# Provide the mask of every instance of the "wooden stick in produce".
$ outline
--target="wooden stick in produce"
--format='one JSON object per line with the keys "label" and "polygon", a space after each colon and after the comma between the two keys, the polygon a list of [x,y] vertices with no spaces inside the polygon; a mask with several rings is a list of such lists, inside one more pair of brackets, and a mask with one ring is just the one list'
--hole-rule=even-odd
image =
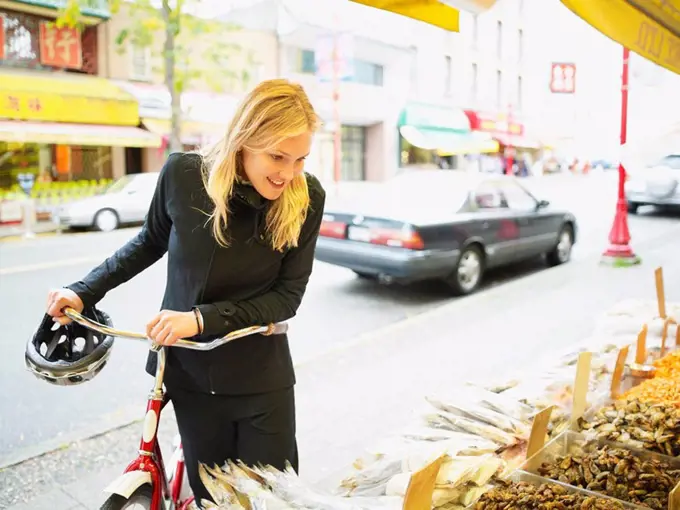
{"label": "wooden stick in produce", "polygon": [[528,443],[526,458],[530,459],[545,445],[545,441],[547,436],[547,432],[552,412],[555,406],[550,406],[535,415],[532,426]]}
{"label": "wooden stick in produce", "polygon": [[669,510],[680,510],[680,483],[678,483],[669,496]]}
{"label": "wooden stick in produce", "polygon": [[663,271],[662,267],[658,267],[655,271],[656,290],[657,296],[658,307],[659,317],[665,320],[666,316],[666,307],[664,286],[663,275]]}
{"label": "wooden stick in produce", "polygon": [[579,354],[573,391],[572,412],[572,423],[582,417],[585,412],[587,405],[587,398],[590,375],[591,372],[592,352],[583,352]]}
{"label": "wooden stick in produce", "polygon": [[647,324],[644,324],[641,330],[638,335],[636,348],[636,352],[635,363],[641,365],[645,363],[647,356],[646,344],[646,340],[648,329]]}
{"label": "wooden stick in produce", "polygon": [[445,456],[441,456],[420,470],[412,474],[407,489],[403,504],[403,510],[431,510],[433,497],[436,481],[438,475]]}
{"label": "wooden stick in produce", "polygon": [[611,386],[610,391],[611,398],[615,399],[619,396],[621,388],[622,379],[627,358],[629,350],[629,346],[625,346],[619,351],[614,369],[612,376]]}

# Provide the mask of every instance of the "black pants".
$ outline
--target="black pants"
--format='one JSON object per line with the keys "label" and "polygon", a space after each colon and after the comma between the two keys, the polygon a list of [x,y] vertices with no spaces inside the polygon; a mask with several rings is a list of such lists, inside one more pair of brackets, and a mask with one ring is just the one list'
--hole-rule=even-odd
{"label": "black pants", "polygon": [[240,460],[247,465],[270,465],[283,471],[287,461],[298,471],[298,454],[295,433],[295,409],[294,388],[286,389],[263,394],[235,396],[212,395],[167,388],[173,405],[182,442],[187,474],[191,488],[198,504],[204,499],[213,501],[200,479],[198,472],[199,462],[212,467],[216,464],[221,467],[228,460]]}

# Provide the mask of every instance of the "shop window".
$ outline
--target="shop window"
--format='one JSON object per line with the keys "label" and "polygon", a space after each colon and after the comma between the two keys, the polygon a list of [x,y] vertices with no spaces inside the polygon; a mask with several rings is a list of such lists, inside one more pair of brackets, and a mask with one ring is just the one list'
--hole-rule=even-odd
{"label": "shop window", "polygon": [[366,141],[365,128],[361,126],[342,126],[341,149],[342,153],[341,172],[342,180],[351,181],[361,181],[365,180],[365,159]]}
{"label": "shop window", "polygon": [[315,74],[316,70],[315,54],[314,50],[295,48],[291,48],[292,67],[295,72],[306,74]]}

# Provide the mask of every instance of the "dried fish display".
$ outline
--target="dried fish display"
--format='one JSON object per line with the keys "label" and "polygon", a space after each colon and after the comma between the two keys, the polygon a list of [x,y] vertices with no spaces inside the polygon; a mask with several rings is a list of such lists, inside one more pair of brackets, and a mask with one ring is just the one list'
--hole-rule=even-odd
{"label": "dried fish display", "polygon": [[592,415],[581,419],[578,424],[582,431],[592,433],[599,439],[613,441],[628,445],[633,448],[642,449],[674,457],[680,456],[680,408],[672,405],[643,403],[636,401],[623,401],[619,400],[599,410]]}
{"label": "dried fish display", "polygon": [[216,503],[202,502],[205,508],[213,510],[255,510],[259,509],[274,510],[402,510],[404,498],[386,496],[373,498],[369,497],[345,498],[325,493],[304,484],[290,468],[283,472],[270,468],[252,468],[230,462],[222,468],[210,468],[204,465],[200,466],[200,477]]}
{"label": "dried fish display", "polygon": [[558,456],[542,464],[537,470],[540,475],[574,486],[647,507],[657,510],[665,510],[668,506],[668,498],[670,493],[680,480],[680,470],[660,459],[640,457],[629,450],[606,445]]}
{"label": "dried fish display", "polygon": [[494,488],[486,492],[472,507],[476,510],[545,510],[549,509],[572,510],[622,510],[626,507],[619,502],[609,499],[595,497],[571,491],[564,487],[557,484],[546,483],[538,486],[527,482],[499,482]]}

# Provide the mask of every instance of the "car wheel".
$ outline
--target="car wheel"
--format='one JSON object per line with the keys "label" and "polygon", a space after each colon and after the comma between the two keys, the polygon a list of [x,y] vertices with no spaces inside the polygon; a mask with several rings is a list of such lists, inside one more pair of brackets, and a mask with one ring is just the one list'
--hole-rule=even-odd
{"label": "car wheel", "polygon": [[110,232],[117,229],[119,225],[119,218],[117,214],[113,211],[109,209],[105,209],[98,212],[95,217],[94,222],[94,227],[98,230],[102,232]]}
{"label": "car wheel", "polygon": [[550,266],[556,266],[568,262],[570,259],[573,246],[573,229],[569,226],[564,226],[560,232],[557,245],[547,255],[547,260]]}
{"label": "car wheel", "polygon": [[481,284],[484,271],[484,257],[481,249],[477,244],[466,248],[459,257],[456,267],[452,274],[445,280],[455,295],[466,295],[475,291]]}
{"label": "car wheel", "polygon": [[633,214],[637,214],[640,204],[633,202],[628,202],[627,205],[627,209],[628,213]]}

